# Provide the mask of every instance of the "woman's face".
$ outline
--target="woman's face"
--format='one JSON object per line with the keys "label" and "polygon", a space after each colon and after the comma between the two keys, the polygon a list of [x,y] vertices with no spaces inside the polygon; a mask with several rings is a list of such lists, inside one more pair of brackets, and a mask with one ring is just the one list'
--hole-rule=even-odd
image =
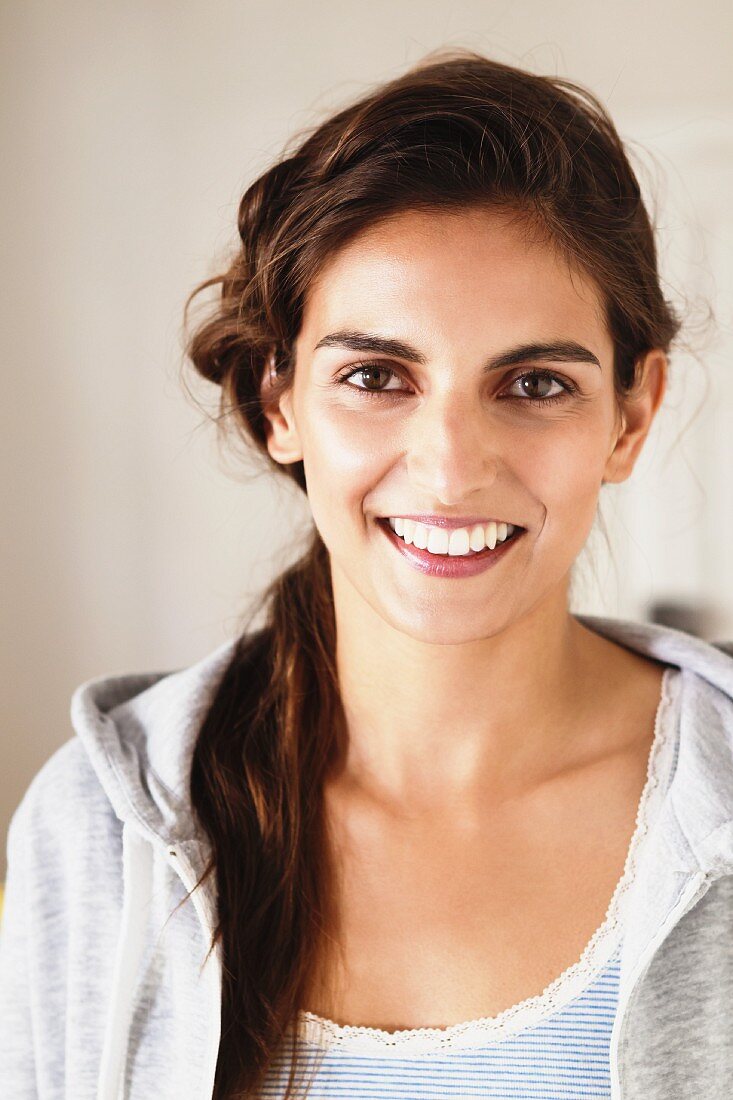
{"label": "woman's face", "polygon": [[[332,258],[310,289],[297,342],[294,384],[269,419],[269,453],[281,463],[303,459],[311,514],[330,555],[336,605],[366,606],[399,631],[428,642],[453,643],[491,636],[548,599],[566,609],[569,570],[591,531],[602,481],[628,477],[651,418],[642,412],[637,432],[624,439],[613,388],[613,348],[594,284],[566,266],[549,244],[527,234],[525,224],[505,211],[485,210],[413,212],[393,217],[365,231]],[[487,569],[458,577],[437,575],[412,562],[385,528],[386,518],[423,514],[505,521],[526,529]],[[559,345],[555,352],[532,351],[540,345]]]}

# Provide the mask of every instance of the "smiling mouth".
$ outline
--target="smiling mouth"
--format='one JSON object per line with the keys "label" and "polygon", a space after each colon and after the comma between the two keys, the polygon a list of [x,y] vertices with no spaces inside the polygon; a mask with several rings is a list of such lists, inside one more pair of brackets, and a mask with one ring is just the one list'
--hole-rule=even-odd
{"label": "smiling mouth", "polygon": [[[425,536],[425,531],[439,530],[443,536],[446,532],[450,535],[454,528],[433,528],[428,524],[416,525],[422,529],[419,541],[420,545],[413,541],[412,535],[409,539],[395,529],[394,521],[390,523],[390,517],[377,517],[377,523],[389,534],[405,546],[438,559],[446,559],[451,561],[492,555],[504,545],[516,540],[526,529],[519,525],[513,524],[507,525],[502,523],[503,528],[510,527],[504,538],[497,537],[496,530],[497,526],[494,522],[494,545],[487,544],[485,539],[482,549],[474,549],[469,545],[466,550],[457,553],[449,554],[444,539],[439,539],[441,549],[437,549],[435,543],[431,549],[429,538]],[[472,526],[487,526],[486,524]]]}
{"label": "smiling mouth", "polygon": [[[406,564],[424,575],[443,581],[475,577],[487,571],[491,571],[513,555],[515,544],[520,543],[523,536],[527,533],[525,528],[516,527],[510,536],[501,541],[497,541],[493,549],[488,545],[479,551],[469,548],[468,552],[451,554],[431,551],[407,542],[391,527],[388,518],[376,518],[376,524],[381,530],[390,544]],[[421,536],[419,542],[425,541]]]}

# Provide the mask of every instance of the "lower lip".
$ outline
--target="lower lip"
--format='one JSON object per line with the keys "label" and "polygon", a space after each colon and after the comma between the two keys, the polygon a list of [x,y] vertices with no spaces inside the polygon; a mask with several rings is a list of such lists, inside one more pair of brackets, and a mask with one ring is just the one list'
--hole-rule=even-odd
{"label": "lower lip", "polygon": [[476,575],[494,566],[506,555],[525,532],[521,531],[505,541],[497,544],[494,550],[487,549],[466,555],[435,555],[407,543],[394,532],[386,519],[378,519],[377,524],[396,548],[412,566],[426,574],[446,578],[458,578]]}

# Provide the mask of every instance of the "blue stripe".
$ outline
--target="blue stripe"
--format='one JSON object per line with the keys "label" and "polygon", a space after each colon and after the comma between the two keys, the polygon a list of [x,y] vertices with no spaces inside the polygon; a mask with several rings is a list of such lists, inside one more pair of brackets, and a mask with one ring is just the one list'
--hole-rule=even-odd
{"label": "blue stripe", "polygon": [[[453,1051],[447,1048],[431,1053],[382,1056],[349,1049],[348,1038],[338,1046],[323,1048],[309,1044],[299,1035],[298,1042],[302,1085],[309,1082],[308,1100],[399,1100],[464,1100],[475,1097],[484,1100],[581,1100],[610,1097],[609,1047],[618,998],[620,944],[587,988],[555,1012],[532,1025],[492,1042],[481,1042],[479,1029],[477,1045]],[[263,1099],[283,1097],[290,1061],[284,1054],[274,1061],[259,1094]]]}

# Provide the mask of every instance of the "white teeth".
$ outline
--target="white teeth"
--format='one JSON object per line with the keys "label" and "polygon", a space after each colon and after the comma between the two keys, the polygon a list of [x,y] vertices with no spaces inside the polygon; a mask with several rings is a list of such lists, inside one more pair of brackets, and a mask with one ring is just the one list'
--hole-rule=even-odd
{"label": "white teeth", "polygon": [[449,540],[448,551],[449,555],[454,556],[465,555],[469,553],[469,547],[470,539],[469,532],[465,529],[456,529],[451,532]]}
{"label": "white teeth", "polygon": [[465,528],[452,529],[428,526],[402,517],[390,517],[388,521],[390,526],[408,545],[412,544],[433,554],[447,556],[463,556],[480,551],[487,547],[494,549],[498,543],[507,539],[514,531],[514,525],[504,522],[489,521],[486,525],[478,524],[469,529]]}
{"label": "white teeth", "polygon": [[[427,549],[432,553],[445,555],[448,553],[451,532],[443,528],[436,528],[428,527]],[[416,546],[417,544],[415,535],[414,540]]]}
{"label": "white teeth", "polygon": [[471,530],[469,544],[471,549],[477,552],[484,549],[486,544],[485,537],[485,531],[484,527],[480,525],[476,525]]}
{"label": "white teeth", "polygon": [[416,522],[413,528],[411,540],[416,547],[422,549],[426,549],[428,543],[429,529],[425,526]]}

